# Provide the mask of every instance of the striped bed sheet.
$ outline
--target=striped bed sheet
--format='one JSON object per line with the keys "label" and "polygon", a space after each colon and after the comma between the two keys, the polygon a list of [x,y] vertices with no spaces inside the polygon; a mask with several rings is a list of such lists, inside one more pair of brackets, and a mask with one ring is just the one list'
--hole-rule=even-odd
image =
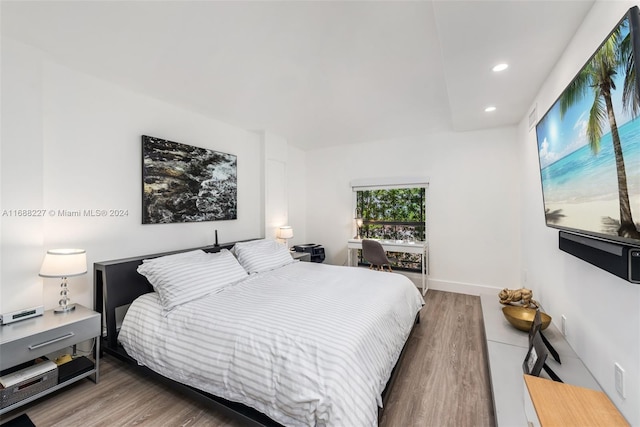
{"label": "striped bed sheet", "polygon": [[166,377],[229,400],[249,405],[285,426],[377,426],[378,407],[382,405],[381,395],[424,300],[413,283],[403,275],[315,263],[296,262],[274,270],[256,274],[215,294],[182,305],[164,317],[156,293],[144,294],[129,307],[118,337],[128,354],[138,362]]}

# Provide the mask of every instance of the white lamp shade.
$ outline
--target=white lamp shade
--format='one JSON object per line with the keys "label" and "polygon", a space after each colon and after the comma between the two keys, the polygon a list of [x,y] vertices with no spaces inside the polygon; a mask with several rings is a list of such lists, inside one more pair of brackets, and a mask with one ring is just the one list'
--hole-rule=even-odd
{"label": "white lamp shade", "polygon": [[81,275],[87,273],[87,269],[86,254],[85,250],[79,249],[55,249],[47,251],[40,271],[38,276],[51,278],[62,277],[69,277]]}
{"label": "white lamp shade", "polygon": [[289,226],[284,226],[279,228],[279,237],[283,239],[289,239],[293,237],[293,231],[291,227]]}

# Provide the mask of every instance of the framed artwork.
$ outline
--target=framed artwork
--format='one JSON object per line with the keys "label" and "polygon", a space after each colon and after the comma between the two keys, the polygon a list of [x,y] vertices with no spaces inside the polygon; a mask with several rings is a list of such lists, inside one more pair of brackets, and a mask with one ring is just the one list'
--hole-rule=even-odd
{"label": "framed artwork", "polygon": [[237,156],[148,136],[142,135],[142,224],[178,223],[237,219]]}
{"label": "framed artwork", "polygon": [[533,340],[536,334],[541,333],[541,329],[542,323],[540,312],[539,310],[536,310],[534,318],[531,327],[529,331],[529,346],[531,346],[533,342]]}
{"label": "framed artwork", "polygon": [[542,332],[542,323],[541,316],[539,308],[535,314],[533,322],[529,331],[529,346],[531,346],[535,335],[539,335],[548,352],[553,358],[557,362],[561,364],[561,360],[558,353]]}
{"label": "framed artwork", "polygon": [[544,367],[547,356],[547,351],[539,332],[534,335],[523,363],[523,372],[528,375],[539,376],[541,371]]}

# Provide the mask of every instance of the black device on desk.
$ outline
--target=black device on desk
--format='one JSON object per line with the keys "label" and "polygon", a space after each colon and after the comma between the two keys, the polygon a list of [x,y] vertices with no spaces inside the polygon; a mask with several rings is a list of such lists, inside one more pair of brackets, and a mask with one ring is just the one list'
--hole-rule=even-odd
{"label": "black device on desk", "polygon": [[299,252],[303,252],[310,253],[311,257],[311,262],[323,263],[325,256],[324,248],[320,244],[309,243],[311,244],[294,245],[293,247],[294,251]]}

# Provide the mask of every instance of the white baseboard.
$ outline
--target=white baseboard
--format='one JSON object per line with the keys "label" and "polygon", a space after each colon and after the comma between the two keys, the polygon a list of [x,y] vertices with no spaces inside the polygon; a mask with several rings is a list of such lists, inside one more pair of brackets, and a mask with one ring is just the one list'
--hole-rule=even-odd
{"label": "white baseboard", "polygon": [[471,295],[492,294],[497,296],[502,288],[493,287],[479,284],[464,283],[428,278],[428,286],[429,290],[435,290],[458,293]]}
{"label": "white baseboard", "polygon": [[[498,295],[502,288],[495,287],[478,284],[466,283],[436,279],[428,277],[427,280],[427,289],[472,295],[478,296],[484,294]],[[403,271],[394,270],[395,273],[403,274],[411,280],[419,290],[422,286],[422,277],[420,273],[416,273]]]}

